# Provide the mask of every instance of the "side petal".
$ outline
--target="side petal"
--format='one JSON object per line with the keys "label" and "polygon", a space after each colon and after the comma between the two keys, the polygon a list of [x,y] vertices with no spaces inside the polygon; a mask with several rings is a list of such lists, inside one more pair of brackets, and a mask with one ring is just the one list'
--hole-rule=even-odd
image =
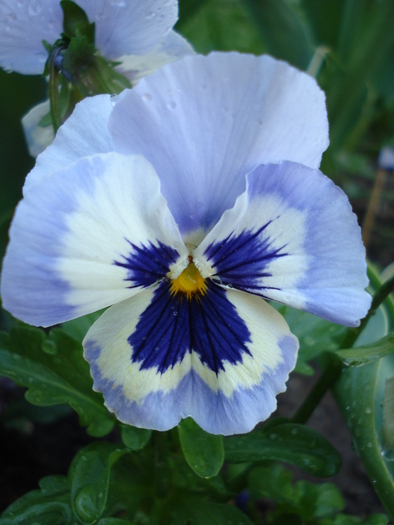
{"label": "side petal", "polygon": [[48,100],[33,107],[22,119],[22,125],[29,153],[32,157],[36,157],[41,153],[53,142],[54,136],[54,131],[52,126],[41,127],[39,124],[43,117],[49,113],[50,109],[50,104]]}
{"label": "side petal", "polygon": [[115,0],[110,2],[106,0],[79,0],[78,3],[86,12],[90,21],[96,24],[95,43],[97,48],[103,56],[114,60],[126,54],[145,54],[151,52],[174,26],[178,18],[178,0]]}
{"label": "side petal", "polygon": [[42,43],[43,39],[52,44],[59,38],[63,28],[63,14],[59,0],[1,0],[0,5],[0,67],[11,71],[15,71],[24,74],[42,74],[48,55]]}
{"label": "side petal", "polygon": [[184,246],[176,225],[160,192],[160,183],[151,165],[141,157],[111,153],[85,158],[34,186],[18,206],[10,231],[10,241],[4,261],[1,286],[4,307],[16,317],[34,325],[48,326],[95,311],[125,299],[163,278],[180,256],[187,258],[188,252]]}
{"label": "side petal", "polygon": [[121,57],[118,59],[121,64],[118,68],[120,72],[128,78],[134,85],[145,76],[151,74],[158,69],[167,64],[180,59],[186,56],[195,54],[194,50],[187,40],[174,31],[171,31],[158,46],[155,50],[145,55],[137,55],[133,54]]}
{"label": "side petal", "polygon": [[144,428],[166,430],[177,425],[182,418],[191,417],[207,432],[226,435],[247,432],[270,415],[276,406],[276,395],[285,390],[285,383],[295,364],[299,342],[290,332],[285,320],[271,307],[258,297],[235,291],[225,291],[215,285],[210,284],[206,296],[189,301],[170,294],[168,284],[163,283],[107,310],[91,328],[84,340],[85,357],[90,364],[96,390],[103,392],[106,405],[122,422]]}
{"label": "side petal", "polygon": [[372,298],[364,290],[368,283],[366,272],[365,251],[361,238],[361,231],[346,195],[320,172],[295,163],[285,162],[281,164],[260,166],[247,176],[247,190],[238,199],[233,209],[226,211],[219,222],[194,252],[195,262],[205,277],[209,276],[225,286],[231,286],[308,311],[336,323],[352,326],[357,326],[368,310]]}
{"label": "side petal", "polygon": [[124,153],[139,153],[149,160],[155,168],[162,182],[162,191],[183,234],[200,229],[206,230],[215,224],[225,210],[233,206],[236,198],[245,188],[245,175],[259,164],[287,160],[295,161],[314,168],[319,166],[322,153],[328,145],[328,125],[324,95],[314,79],[283,62],[275,60],[268,56],[258,57],[236,53],[213,53],[208,56],[194,55],[168,65],[145,78],[116,105],[109,123],[115,150]]}
{"label": "side petal", "polygon": [[112,151],[112,141],[108,131],[107,125],[114,101],[110,95],[99,95],[87,98],[77,104],[72,114],[60,128],[51,146],[38,156],[35,167],[27,176],[23,190],[24,194],[35,184],[47,175],[72,164],[78,159],[100,153],[106,153]]}

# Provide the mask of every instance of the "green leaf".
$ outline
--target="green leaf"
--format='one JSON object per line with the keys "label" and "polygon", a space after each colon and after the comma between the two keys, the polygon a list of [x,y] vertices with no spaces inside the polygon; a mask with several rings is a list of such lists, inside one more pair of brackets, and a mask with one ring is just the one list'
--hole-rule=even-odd
{"label": "green leaf", "polygon": [[103,518],[96,524],[99,525],[136,525],[134,521],[124,520],[119,519],[121,518]]}
{"label": "green leaf", "polygon": [[205,525],[228,525],[232,523],[239,525],[252,525],[252,523],[246,515],[236,507],[231,505],[214,503],[209,501],[203,501],[196,497],[182,497],[179,495],[172,502],[171,506],[172,510],[171,515],[171,525]]}
{"label": "green leaf", "polygon": [[41,490],[37,490],[30,492],[19,499],[6,509],[0,518],[0,525],[32,525],[35,523],[41,525],[72,525],[73,523],[71,508],[70,493],[70,487],[66,478],[62,476],[51,476],[41,479],[40,484]]}
{"label": "green leaf", "polygon": [[260,467],[253,469],[248,478],[248,483],[252,496],[257,499],[264,497],[272,500],[275,504],[275,515],[279,514],[293,514],[298,515],[305,519],[322,518],[322,517],[331,516],[344,508],[344,501],[338,489],[331,483],[316,484],[305,481],[299,481],[292,485],[292,475],[280,465],[275,464],[270,466]]}
{"label": "green leaf", "polygon": [[[260,36],[259,32],[249,14],[240,4],[237,0],[205,0],[200,2],[201,6],[193,12],[193,16],[189,16],[184,22],[181,19],[181,32],[192,44],[196,51],[204,54],[213,50],[249,52],[258,55],[264,52],[265,48]],[[191,0],[185,0],[189,3]]]}
{"label": "green leaf", "polygon": [[393,332],[376,342],[371,343],[367,345],[342,350],[338,350],[334,353],[347,365],[354,366],[358,366],[370,363],[387,355],[394,353],[394,334]]}
{"label": "green leaf", "polygon": [[187,462],[194,472],[203,478],[210,478],[216,476],[220,470],[223,464],[224,458],[223,440],[222,436],[214,435],[208,433],[201,429],[191,418],[187,418],[178,425],[178,432],[183,453]]}
{"label": "green leaf", "polygon": [[272,427],[272,422],[267,429],[263,427],[246,435],[226,438],[224,442],[225,460],[231,463],[242,463],[269,460],[283,461],[295,465],[316,476],[327,477],[337,473],[341,464],[340,456],[328,441],[315,431],[302,425],[282,422]]}
{"label": "green leaf", "polygon": [[298,337],[300,346],[295,372],[311,376],[314,372],[313,368],[306,363],[324,352],[334,352],[339,346],[346,333],[346,328],[342,326],[332,323],[302,311],[286,306],[277,306],[278,311],[284,316],[289,326],[292,333]]}
{"label": "green leaf", "polygon": [[[394,462],[385,460],[385,451],[382,441],[382,430],[383,414],[382,405],[386,379],[394,376],[394,354],[361,367],[350,367],[344,370],[334,389],[335,396],[352,435],[354,448],[360,456],[373,487],[392,520],[394,517]],[[391,301],[388,296],[384,303],[370,319],[358,339],[355,345],[364,346],[372,343],[386,334],[390,327],[394,327],[394,318]],[[381,283],[370,267],[370,280],[377,289]]]}
{"label": "green leaf", "polygon": [[[34,404],[44,406],[60,404],[69,404],[79,415],[81,424],[88,427],[88,433],[96,437],[105,435],[112,430],[115,422],[103,404],[102,395],[93,391],[88,362],[83,359],[81,345],[59,329],[54,329],[48,337],[42,330],[30,327],[19,327],[11,330],[10,335],[0,332],[0,374],[11,378],[18,384],[28,388],[25,399]],[[50,346],[51,352],[47,353]]]}
{"label": "green leaf", "polygon": [[386,458],[388,458],[390,453],[391,458],[394,459],[394,377],[391,377],[385,380],[385,388],[383,402],[383,415],[382,438],[382,446],[384,451],[386,451]]}
{"label": "green leaf", "polygon": [[95,38],[95,24],[90,22],[84,10],[71,0],[62,0],[60,4],[64,14],[63,23],[64,34],[70,39],[79,36],[86,36],[90,44],[94,45]]}
{"label": "green leaf", "polygon": [[150,439],[152,434],[152,430],[137,428],[132,426],[126,425],[121,425],[121,434],[122,440],[126,447],[131,450],[136,451],[140,450],[146,446]]}
{"label": "green leaf", "polygon": [[313,48],[310,41],[309,34],[309,29],[304,22],[300,20],[294,10],[283,0],[242,0],[242,2],[250,12],[254,20],[261,32],[262,37],[268,47],[268,52],[277,58],[285,60],[301,69],[306,69],[313,55]]}
{"label": "green leaf", "polygon": [[121,449],[113,444],[102,442],[97,442],[89,445],[80,451],[74,459],[70,468],[69,474],[69,478],[71,486],[71,498],[74,514],[85,523],[91,523],[100,518],[104,511],[106,505],[110,480],[110,470],[113,464],[122,456],[129,451],[126,449]]}

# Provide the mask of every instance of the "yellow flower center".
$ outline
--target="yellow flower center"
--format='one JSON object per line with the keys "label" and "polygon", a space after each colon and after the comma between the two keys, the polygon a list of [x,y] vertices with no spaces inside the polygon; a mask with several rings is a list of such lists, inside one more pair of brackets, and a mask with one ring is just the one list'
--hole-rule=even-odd
{"label": "yellow flower center", "polygon": [[189,264],[176,279],[173,279],[171,283],[171,291],[173,294],[180,293],[186,294],[187,299],[191,299],[192,295],[199,294],[204,295],[206,292],[206,285],[205,281],[200,272],[193,262],[191,255],[189,258]]}

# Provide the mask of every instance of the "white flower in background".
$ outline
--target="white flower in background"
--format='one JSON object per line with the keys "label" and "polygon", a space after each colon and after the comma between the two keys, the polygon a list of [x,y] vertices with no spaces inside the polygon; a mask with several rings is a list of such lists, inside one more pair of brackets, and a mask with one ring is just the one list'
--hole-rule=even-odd
{"label": "white flower in background", "polygon": [[105,95],[84,99],[60,129],[52,145],[38,157],[36,165],[25,181],[24,196],[13,221],[2,277],[2,304],[16,317],[34,325],[49,326],[111,306],[92,326],[83,342],[96,390],[103,392],[106,405],[124,423],[161,430],[172,428],[183,418],[192,417],[205,431],[227,435],[246,432],[270,415],[296,361],[298,342],[283,318],[266,300],[275,300],[344,325],[357,326],[370,307],[364,248],[357,220],[344,193],[317,169],[328,142],[328,127],[324,96],[313,78],[277,60],[233,53],[213,53],[207,57],[193,56],[168,65],[144,79],[133,89],[124,91],[116,101]]}
{"label": "white flower in background", "polygon": [[[77,4],[85,11],[91,23],[95,23],[95,47],[100,55],[108,60],[120,62],[117,68],[133,85],[144,76],[167,63],[194,53],[189,43],[172,29],[178,18],[178,0],[77,0]],[[59,0],[0,0],[0,66],[6,70],[26,74],[43,74],[48,54],[43,44],[44,40],[53,46],[60,38],[63,30],[63,12]],[[31,156],[37,156],[53,139],[53,131],[38,126],[43,116],[49,112],[49,102],[47,101],[31,110],[23,119],[23,125]]]}

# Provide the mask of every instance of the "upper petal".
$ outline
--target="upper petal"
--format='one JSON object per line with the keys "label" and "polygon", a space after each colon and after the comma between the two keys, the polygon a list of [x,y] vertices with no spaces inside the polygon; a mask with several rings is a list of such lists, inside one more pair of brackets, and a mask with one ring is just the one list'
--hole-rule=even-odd
{"label": "upper petal", "polygon": [[112,151],[112,141],[107,128],[108,119],[113,108],[111,95],[98,95],[94,97],[89,97],[77,104],[72,114],[59,129],[51,146],[44,150],[37,158],[36,164],[32,171],[27,175],[23,191],[26,195],[30,188],[44,177],[62,168],[69,166],[78,159],[99,153],[106,153]]}
{"label": "upper petal", "polygon": [[10,231],[10,241],[4,261],[1,286],[4,307],[16,317],[31,324],[47,326],[98,310],[134,295],[139,289],[150,286],[169,272],[172,264],[188,255],[174,221],[160,192],[159,180],[151,165],[140,156],[127,156],[112,153],[84,158],[32,187],[18,206]]}
{"label": "upper petal", "polygon": [[259,164],[287,160],[299,162],[311,167],[317,167],[328,144],[328,126],[324,95],[313,79],[285,63],[266,56],[260,57],[235,53],[213,53],[207,57],[194,55],[166,66],[140,81],[139,85],[125,95],[112,112],[109,125],[116,150],[125,153],[141,153],[153,164],[161,180],[163,193],[183,234],[199,228],[206,229],[215,223],[226,209],[232,206],[236,198],[245,189],[245,175]]}
{"label": "upper petal", "polygon": [[366,315],[372,299],[364,290],[368,283],[366,272],[365,251],[361,238],[361,232],[346,195],[320,172],[295,163],[285,162],[277,165],[260,166],[247,176],[247,190],[238,199],[233,209],[226,211],[219,222],[193,253],[195,261],[205,276],[209,275],[225,286],[231,286],[302,309],[337,323],[352,326],[358,325],[360,319]]}
{"label": "upper petal", "polygon": [[1,0],[0,5],[0,66],[7,70],[13,70],[25,74],[42,74],[48,55],[42,43],[43,39],[52,44],[59,38],[63,27],[63,14],[59,0]]}
{"label": "upper petal", "polygon": [[172,0],[92,0],[78,0],[77,4],[84,9],[90,21],[95,23],[96,27],[95,34],[95,41],[96,47],[102,55],[110,59],[116,59],[127,54],[145,54],[153,51],[174,26],[178,18],[178,0]]}

